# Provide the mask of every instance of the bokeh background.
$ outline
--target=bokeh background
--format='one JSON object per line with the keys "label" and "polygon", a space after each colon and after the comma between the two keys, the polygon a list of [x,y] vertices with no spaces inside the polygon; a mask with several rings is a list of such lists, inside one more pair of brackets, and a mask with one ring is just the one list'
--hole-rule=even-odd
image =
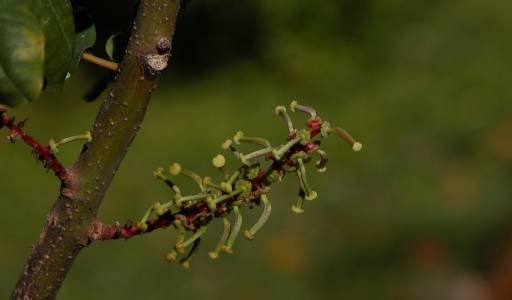
{"label": "bokeh background", "polygon": [[[170,192],[151,177],[152,169],[176,161],[203,174],[217,175],[209,160],[220,151],[220,144],[238,130],[268,138],[275,143],[282,142],[287,130],[274,113],[274,107],[297,99],[316,108],[324,119],[343,126],[366,145],[363,152],[354,153],[342,141],[332,138],[324,145],[331,158],[327,173],[308,172],[319,199],[307,205],[304,215],[291,213],[298,185],[294,177],[273,188],[273,216],[254,241],[237,240],[235,255],[225,255],[217,262],[210,261],[206,252],[214,246],[220,234],[221,223],[212,226],[188,272],[162,260],[175,238],[175,232],[167,230],[132,240],[96,243],[82,252],[64,284],[58,299],[295,299],[458,299],[471,300],[512,299],[512,88],[510,82],[512,66],[512,2],[497,0],[322,0],[239,1],[192,0],[186,8],[178,25],[173,64],[155,93],[143,127],[128,154],[101,208],[101,219],[110,222],[139,218],[151,202],[169,200]],[[11,145],[5,140],[0,143],[0,298],[7,299],[59,189],[58,181],[35,164],[24,144]],[[72,78],[63,88],[46,92],[44,99],[12,111],[20,119],[28,117],[27,129],[42,140],[72,135],[88,130],[102,99],[89,104],[79,99],[95,76],[96,68],[84,65],[80,74]],[[65,163],[72,164],[81,146],[67,146],[59,155]],[[246,224],[251,224],[260,212],[244,212]],[[296,116],[295,122],[304,122],[303,116]]]}

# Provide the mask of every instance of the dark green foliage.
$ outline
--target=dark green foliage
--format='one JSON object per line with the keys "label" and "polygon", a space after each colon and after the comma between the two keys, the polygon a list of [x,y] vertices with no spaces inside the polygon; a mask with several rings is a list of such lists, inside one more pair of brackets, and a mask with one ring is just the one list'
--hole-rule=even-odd
{"label": "dark green foliage", "polygon": [[43,82],[50,84],[58,84],[64,81],[69,70],[74,46],[74,27],[71,6],[68,1],[56,1],[52,0],[38,1],[23,0],[23,1],[5,0],[0,3],[0,38],[3,42],[0,49],[0,102],[6,104],[14,106],[19,104],[26,100],[34,100],[38,98],[43,87]]}
{"label": "dark green foliage", "polygon": [[[99,1],[73,0],[72,2],[76,11],[82,10],[86,11],[91,20],[83,20],[79,22],[78,27],[93,21],[97,30],[97,38],[93,48],[91,48],[91,52],[100,57],[112,60],[116,62],[120,62],[124,54],[131,31],[131,26],[133,23],[139,2],[138,0],[132,0],[122,1],[118,0],[110,1]],[[114,77],[114,72],[100,69],[94,77],[95,79],[82,97],[87,101],[93,101],[107,88]],[[110,38],[112,42],[112,53],[107,53],[106,44]],[[123,9],[117,9],[118,5],[123,5]],[[74,19],[78,19],[77,13]]]}
{"label": "dark green foliage", "polygon": [[43,86],[44,60],[44,33],[37,19],[29,9],[27,0],[23,2],[6,0],[1,2],[0,11],[0,38],[2,42],[0,46],[0,103],[11,105],[16,105],[22,102],[26,99],[33,100],[37,98]]}
{"label": "dark green foliage", "polygon": [[71,73],[76,70],[80,61],[81,56],[86,49],[92,47],[95,42],[96,38],[96,29],[94,25],[90,25],[89,27],[75,34],[75,39],[74,50],[69,70],[70,70],[70,74]]}
{"label": "dark green foliage", "polygon": [[75,21],[73,15],[82,12],[78,9],[73,9],[70,1],[66,0],[61,1],[51,0],[1,0],[0,5],[0,39],[3,41],[0,46],[0,103],[15,106],[27,101],[36,100],[45,86],[54,84],[61,85],[70,72],[74,71],[84,50],[92,46],[95,40],[95,30],[93,24],[76,28],[80,30],[75,34]]}
{"label": "dark green foliage", "polygon": [[44,33],[45,57],[44,75],[46,81],[50,84],[58,84],[63,82],[69,70],[74,48],[74,24],[71,4],[67,1],[47,0],[32,0],[30,6],[30,10],[38,20],[40,27]]}

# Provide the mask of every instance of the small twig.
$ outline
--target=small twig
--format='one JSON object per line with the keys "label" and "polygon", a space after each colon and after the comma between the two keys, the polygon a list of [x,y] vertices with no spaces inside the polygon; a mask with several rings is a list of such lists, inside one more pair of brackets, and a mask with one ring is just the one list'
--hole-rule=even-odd
{"label": "small twig", "polygon": [[172,224],[175,218],[176,217],[169,212],[168,212],[156,218],[148,221],[145,223],[148,225],[147,230],[143,231],[139,229],[136,222],[129,222],[125,224],[116,223],[112,225],[106,224],[98,220],[91,224],[91,229],[89,233],[89,242],[102,240],[128,239],[133,237],[151,232],[158,229],[162,229],[166,228]]}
{"label": "small twig", "polygon": [[113,71],[117,71],[118,69],[118,64],[114,62],[98,57],[89,53],[83,53],[82,55],[82,59],[91,63],[102,67]]}
{"label": "small twig", "polygon": [[32,148],[37,160],[42,162],[45,168],[53,171],[58,178],[62,181],[64,181],[68,178],[68,174],[67,170],[53,154],[49,146],[44,146],[38,142],[35,138],[29,135],[22,129],[24,125],[25,121],[15,123],[15,118],[9,118],[6,114],[6,109],[0,106],[0,129],[5,127],[11,132],[7,137],[8,140],[14,143],[16,138],[21,138],[28,146]]}

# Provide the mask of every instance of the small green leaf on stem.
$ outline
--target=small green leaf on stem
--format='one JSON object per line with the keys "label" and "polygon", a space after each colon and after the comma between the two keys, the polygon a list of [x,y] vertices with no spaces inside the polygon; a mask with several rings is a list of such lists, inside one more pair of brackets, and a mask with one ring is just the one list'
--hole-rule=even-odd
{"label": "small green leaf on stem", "polygon": [[73,73],[77,68],[81,59],[81,57],[85,50],[93,46],[96,40],[96,29],[94,25],[92,25],[80,32],[76,33],[74,42],[74,46],[73,57],[69,69],[69,73]]}

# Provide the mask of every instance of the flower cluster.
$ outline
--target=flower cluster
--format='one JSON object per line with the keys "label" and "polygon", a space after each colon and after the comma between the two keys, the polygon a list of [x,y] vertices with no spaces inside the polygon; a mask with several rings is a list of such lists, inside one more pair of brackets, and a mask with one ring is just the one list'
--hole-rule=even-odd
{"label": "flower cluster", "polygon": [[[244,237],[251,240],[268,219],[271,212],[271,204],[267,196],[273,184],[282,181],[287,172],[296,174],[300,184],[296,203],[291,207],[294,213],[303,213],[305,201],[312,201],[318,196],[308,183],[305,165],[312,161],[313,157],[319,157],[314,164],[318,172],[325,172],[328,159],[326,153],[320,147],[322,139],[332,134],[338,135],[350,145],[354,151],[361,151],[362,145],[356,141],[342,128],[334,127],[319,117],[313,108],[299,104],[295,101],[289,106],[292,112],[303,112],[309,116],[305,128],[296,128],[293,124],[286,108],[282,106],[276,107],[275,112],[287,123],[288,135],[285,143],[277,146],[272,146],[268,140],[259,137],[247,136],[240,131],[221,145],[223,149],[230,152],[240,162],[240,167],[232,172],[228,171],[225,155],[219,154],[212,159],[213,166],[219,170],[223,178],[220,182],[216,182],[210,177],[202,177],[176,163],[169,167],[168,172],[163,168],[158,168],[154,173],[154,177],[164,182],[173,192],[172,200],[166,203],[155,203],[149,208],[140,221],[131,228],[127,226],[116,233],[122,235],[138,234],[169,225],[176,227],[178,235],[174,248],[165,257],[170,262],[176,262],[179,256],[184,255],[180,260],[182,267],[188,268],[191,256],[196,250],[211,221],[217,218],[223,219],[224,231],[216,246],[208,255],[213,259],[217,259],[222,251],[232,253],[233,245],[242,228],[242,220],[241,207],[263,206],[263,212],[255,224],[243,231]],[[179,175],[187,177],[195,182],[200,190],[197,194],[184,195],[171,178]],[[252,153],[242,153],[237,146],[243,143],[252,144],[260,148]],[[233,225],[227,217],[231,215],[235,216]],[[152,214],[156,214],[157,220],[149,220]],[[190,236],[186,238],[187,232],[191,232]],[[187,247],[189,251],[185,254]]]}

